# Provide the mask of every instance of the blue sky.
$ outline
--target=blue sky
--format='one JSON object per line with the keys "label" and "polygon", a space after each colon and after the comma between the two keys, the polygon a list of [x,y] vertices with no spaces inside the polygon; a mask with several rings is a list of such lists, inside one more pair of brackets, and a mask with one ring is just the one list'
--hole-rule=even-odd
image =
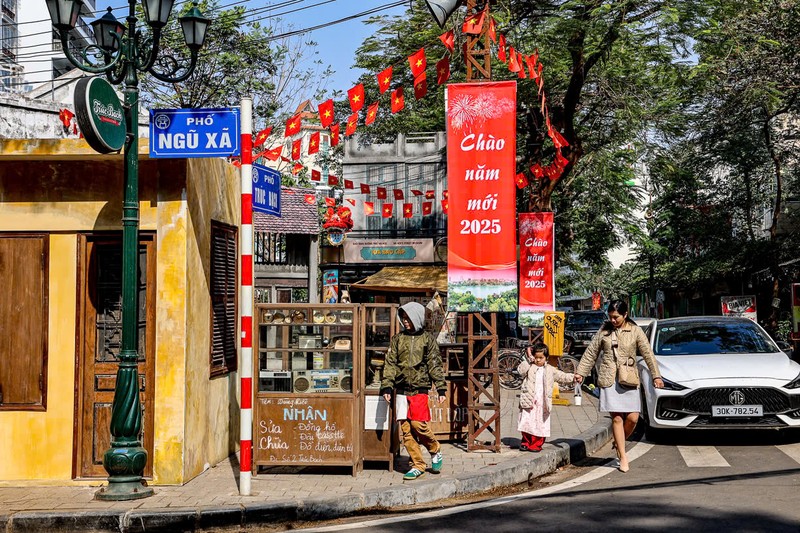
{"label": "blue sky", "polygon": [[[330,65],[336,72],[328,86],[329,90],[345,91],[350,88],[361,72],[351,68],[354,61],[355,51],[365,38],[369,36],[371,29],[363,23],[368,17],[359,18],[314,31],[304,35],[304,40],[312,40],[318,43],[319,57],[325,65]],[[323,0],[298,0],[296,4],[290,6],[277,8],[273,13],[281,13],[306,7],[308,8],[280,16],[285,25],[290,25],[295,29],[302,29],[325,23],[395,2],[391,0],[338,0],[327,2]],[[251,0],[245,4],[249,9],[271,5],[287,4],[286,0]],[[403,14],[408,6],[408,1],[401,6],[382,11],[381,14],[396,15]]]}

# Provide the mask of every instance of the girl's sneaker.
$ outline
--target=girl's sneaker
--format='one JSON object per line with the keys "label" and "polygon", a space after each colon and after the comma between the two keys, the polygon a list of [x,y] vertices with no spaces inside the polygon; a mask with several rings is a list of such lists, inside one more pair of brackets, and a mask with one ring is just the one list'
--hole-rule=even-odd
{"label": "girl's sneaker", "polygon": [[410,470],[403,476],[403,480],[414,480],[422,476],[425,472],[420,470],[416,468],[413,468]]}
{"label": "girl's sneaker", "polygon": [[431,469],[433,473],[439,473],[441,470],[443,462],[443,456],[441,452],[436,452],[431,458],[432,465]]}

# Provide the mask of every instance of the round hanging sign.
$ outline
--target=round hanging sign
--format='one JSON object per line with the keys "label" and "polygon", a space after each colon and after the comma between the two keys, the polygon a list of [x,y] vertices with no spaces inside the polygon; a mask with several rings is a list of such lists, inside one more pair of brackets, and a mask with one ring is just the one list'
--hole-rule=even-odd
{"label": "round hanging sign", "polygon": [[124,109],[116,93],[110,83],[101,77],[90,77],[81,79],[76,83],[75,96],[76,118],[81,131],[89,145],[99,153],[108,153],[120,151],[124,145],[126,136],[126,126]]}

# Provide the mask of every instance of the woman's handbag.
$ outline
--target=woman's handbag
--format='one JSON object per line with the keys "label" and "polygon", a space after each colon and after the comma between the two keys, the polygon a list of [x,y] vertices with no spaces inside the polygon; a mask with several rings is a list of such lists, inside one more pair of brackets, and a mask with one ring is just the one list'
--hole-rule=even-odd
{"label": "woman's handbag", "polygon": [[617,382],[622,386],[628,388],[638,388],[640,381],[636,365],[635,357],[627,357],[621,361],[618,352],[618,340],[615,332],[612,332],[611,338],[613,354],[617,364]]}

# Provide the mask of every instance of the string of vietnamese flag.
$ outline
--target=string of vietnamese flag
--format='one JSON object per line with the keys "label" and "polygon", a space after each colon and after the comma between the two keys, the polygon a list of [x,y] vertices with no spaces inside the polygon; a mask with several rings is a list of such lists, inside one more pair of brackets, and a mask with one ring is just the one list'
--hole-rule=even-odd
{"label": "string of vietnamese flag", "polygon": [[[562,153],[562,149],[570,145],[551,123],[544,84],[543,65],[539,60],[538,49],[532,54],[523,54],[511,44],[505,35],[497,32],[495,19],[488,13],[488,4],[484,10],[467,18],[462,25],[462,34],[481,35],[486,31],[496,47],[496,57],[521,79],[532,79],[538,86],[539,108],[544,119],[547,134],[555,147],[553,162],[543,166],[541,161],[528,163],[528,170],[535,180],[546,178],[552,181],[559,180],[569,163]],[[351,113],[343,124],[336,120],[333,99],[328,99],[317,106],[321,126],[330,132],[330,146],[337,146],[341,140],[341,125],[345,125],[344,136],[349,137],[356,133],[361,112],[366,108],[363,125],[372,125],[379,116],[380,100],[367,106],[364,85],[360,82],[347,91]],[[263,157],[273,162],[279,160],[292,165],[291,174],[296,175],[307,168],[300,162],[302,156],[302,137],[292,141],[290,157],[283,156],[283,144],[260,151],[274,130],[270,125],[256,134],[253,141],[253,161]],[[428,64],[425,46],[407,58],[413,80],[413,93],[416,100],[424,98],[428,92],[427,69]],[[455,34],[452,28],[438,37],[447,52],[436,64],[436,82],[440,87],[450,79],[450,59],[454,51]],[[382,202],[380,213],[385,219],[394,216],[394,202],[403,201],[402,216],[409,219],[414,213],[414,203],[405,201],[403,189],[394,188],[392,192],[393,202]],[[391,89],[395,64],[388,67],[376,75],[379,92],[382,96]],[[405,90],[400,84],[390,94],[390,110],[393,115],[405,109]],[[298,113],[285,121],[284,138],[290,138],[302,132],[302,114]],[[422,216],[432,215],[432,206],[435,195],[434,191],[411,190],[414,197],[425,196],[426,202],[422,202]],[[330,174],[327,178],[327,185],[356,190],[354,181]],[[319,153],[322,132],[316,131],[309,136],[307,155]],[[515,183],[519,189],[529,186],[530,181],[524,170],[516,175]],[[365,215],[376,215],[374,202],[363,203]],[[376,187],[377,199],[388,200],[388,190],[384,187]],[[319,170],[311,169],[311,182],[322,182],[322,176]],[[359,183],[358,188],[362,194],[371,194],[372,189],[369,184]],[[447,214],[448,196],[445,189],[441,201],[443,213]],[[316,204],[316,195],[308,194],[304,201]],[[336,206],[334,198],[325,198],[327,207]],[[346,199],[354,207],[354,199]]]}

